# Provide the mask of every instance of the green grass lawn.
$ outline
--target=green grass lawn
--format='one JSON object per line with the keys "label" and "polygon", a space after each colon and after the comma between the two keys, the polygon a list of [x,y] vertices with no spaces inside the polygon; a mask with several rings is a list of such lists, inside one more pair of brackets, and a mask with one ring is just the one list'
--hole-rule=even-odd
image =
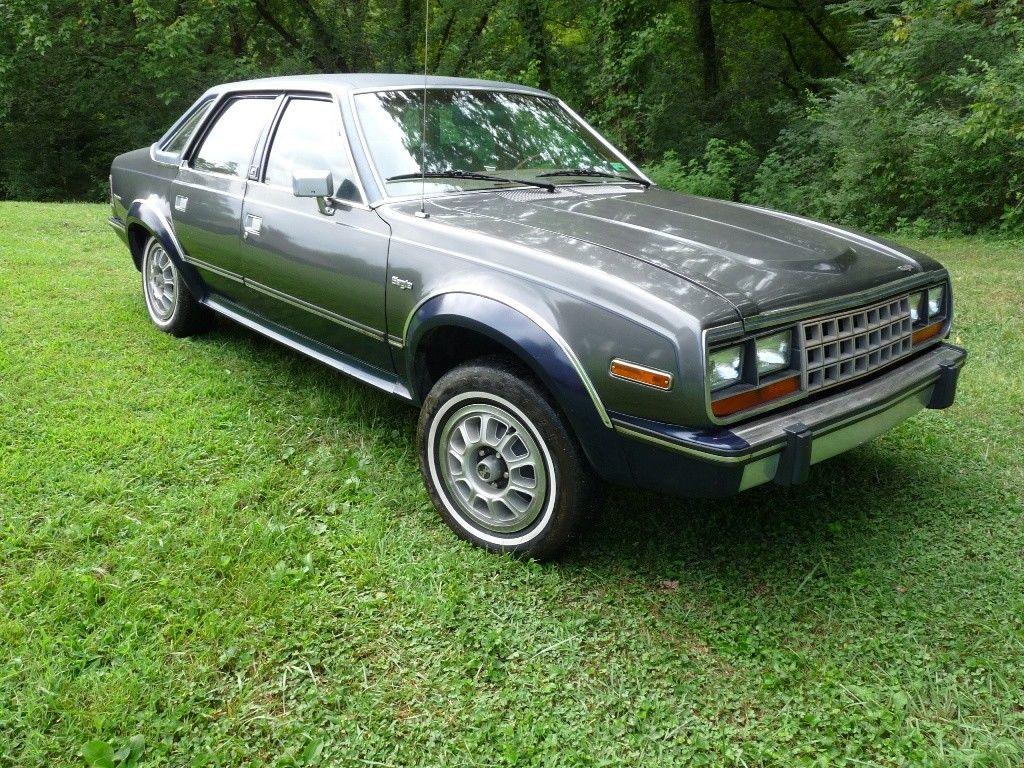
{"label": "green grass lawn", "polygon": [[0,766],[83,766],[86,742],[135,747],[120,763],[146,766],[863,765],[1021,765],[1024,760],[1024,267],[1020,245],[963,239],[913,242],[951,268],[959,304],[953,337],[972,352],[954,408],[922,414],[872,443],[812,469],[809,484],[795,489],[765,487],[725,501],[696,502],[625,490],[609,491],[602,518],[577,551],[554,566],[524,563],[479,552],[453,537],[430,506],[415,465],[413,410],[225,321],[206,337],[182,341],[157,332],[147,320],[137,273],[98,205],[0,204]]}

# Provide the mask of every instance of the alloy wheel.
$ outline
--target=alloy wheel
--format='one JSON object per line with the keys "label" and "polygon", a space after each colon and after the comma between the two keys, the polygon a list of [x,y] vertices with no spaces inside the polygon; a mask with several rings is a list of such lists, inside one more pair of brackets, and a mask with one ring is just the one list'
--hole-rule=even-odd
{"label": "alloy wheel", "polygon": [[548,486],[548,467],[540,444],[530,425],[499,404],[476,402],[457,409],[446,420],[438,442],[438,464],[449,497],[463,515],[487,531],[506,534],[522,531],[535,521],[546,505]]}
{"label": "alloy wheel", "polygon": [[146,299],[151,313],[156,321],[165,322],[172,316],[176,305],[178,290],[178,279],[177,272],[166,251],[159,243],[151,246],[147,254],[145,273]]}

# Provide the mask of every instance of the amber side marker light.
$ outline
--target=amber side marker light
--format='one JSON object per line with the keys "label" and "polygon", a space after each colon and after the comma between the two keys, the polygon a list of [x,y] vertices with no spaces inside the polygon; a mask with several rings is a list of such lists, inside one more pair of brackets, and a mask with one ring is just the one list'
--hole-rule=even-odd
{"label": "amber side marker light", "polygon": [[795,393],[799,390],[799,376],[792,376],[766,385],[717,400],[712,402],[712,413],[716,416],[720,417],[743,411],[785,396]]}
{"label": "amber side marker light", "polygon": [[943,326],[943,321],[939,321],[926,326],[914,332],[912,336],[912,344],[915,345],[933,338],[939,334]]}
{"label": "amber side marker light", "polygon": [[672,380],[671,374],[642,366],[619,359],[611,361],[610,374],[614,377],[630,381],[661,390],[667,390],[671,388]]}

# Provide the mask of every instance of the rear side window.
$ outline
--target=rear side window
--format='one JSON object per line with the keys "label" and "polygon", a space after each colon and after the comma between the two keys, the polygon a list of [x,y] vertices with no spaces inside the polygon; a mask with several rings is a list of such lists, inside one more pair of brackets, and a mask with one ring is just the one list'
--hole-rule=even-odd
{"label": "rear side window", "polygon": [[169,154],[180,155],[190,138],[213,104],[211,99],[194,110],[163,145],[160,150]]}
{"label": "rear side window", "polygon": [[195,154],[192,165],[196,170],[220,173],[245,178],[248,174],[249,167],[256,144],[265,126],[275,109],[275,99],[271,97],[247,97],[231,99],[217,117]]}
{"label": "rear side window", "polygon": [[291,99],[286,106],[275,133],[268,160],[264,179],[266,183],[291,189],[293,172],[297,170],[330,170],[335,186],[335,193],[339,198],[359,202],[359,194],[352,181],[354,175],[345,147],[338,108],[332,101],[307,99]]}

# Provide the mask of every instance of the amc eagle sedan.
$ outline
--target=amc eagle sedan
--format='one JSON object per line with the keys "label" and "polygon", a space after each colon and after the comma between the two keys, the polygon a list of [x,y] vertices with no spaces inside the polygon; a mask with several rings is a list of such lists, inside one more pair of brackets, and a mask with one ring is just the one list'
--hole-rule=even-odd
{"label": "amc eagle sedan", "polygon": [[850,230],[747,205],[675,194],[653,185],[643,171],[556,96],[510,83],[397,75],[319,75],[252,80],[210,88],[154,145],[116,157],[111,171],[111,224],[131,252],[152,324],[176,337],[201,333],[219,314],[421,409],[417,438],[423,480],[441,516],[458,535],[486,549],[537,558],[552,557],[579,531],[601,480],[696,496],[723,496],[768,482],[791,486],[807,479],[809,467],[870,439],[919,411],[950,406],[966,352],[945,342],[953,315],[948,271],[925,255]]}

